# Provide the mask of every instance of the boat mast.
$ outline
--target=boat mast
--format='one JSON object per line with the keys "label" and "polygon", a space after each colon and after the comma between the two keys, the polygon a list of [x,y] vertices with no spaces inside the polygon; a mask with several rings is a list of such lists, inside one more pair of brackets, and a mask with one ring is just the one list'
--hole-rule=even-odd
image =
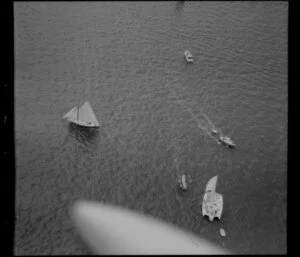
{"label": "boat mast", "polygon": [[[79,101],[77,100],[78,101],[77,106],[78,106],[77,111],[77,121],[79,121]],[[78,95],[77,98],[78,100]]]}
{"label": "boat mast", "polygon": [[[78,100],[77,104],[78,108],[77,113],[77,119],[79,122],[79,109],[80,109],[79,105],[78,94],[78,90],[76,94],[77,94],[77,102]],[[87,49],[86,47],[85,54],[83,55],[86,55]],[[86,38],[86,36],[83,37]],[[87,40],[86,41],[87,43]]]}

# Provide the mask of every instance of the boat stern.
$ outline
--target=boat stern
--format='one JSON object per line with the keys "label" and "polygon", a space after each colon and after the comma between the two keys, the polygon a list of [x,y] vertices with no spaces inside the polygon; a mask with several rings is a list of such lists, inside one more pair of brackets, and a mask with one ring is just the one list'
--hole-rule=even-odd
{"label": "boat stern", "polygon": [[221,194],[215,193],[215,196],[213,200],[209,202],[207,202],[207,193],[204,194],[202,205],[202,216],[208,216],[209,220],[212,221],[213,221],[216,216],[220,221],[222,213],[223,209],[223,198]]}

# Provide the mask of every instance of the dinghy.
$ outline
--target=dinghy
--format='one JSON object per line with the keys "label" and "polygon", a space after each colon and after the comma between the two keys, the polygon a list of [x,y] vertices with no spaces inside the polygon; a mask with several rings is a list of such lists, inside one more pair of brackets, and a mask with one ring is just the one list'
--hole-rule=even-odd
{"label": "dinghy", "polygon": [[95,115],[89,102],[87,100],[79,109],[76,107],[72,108],[69,112],[64,115],[63,118],[68,120],[68,121],[76,124],[81,126],[88,127],[98,127],[100,126],[98,121]]}
{"label": "dinghy", "polygon": [[218,176],[216,176],[209,180],[209,181],[206,186],[205,194],[203,198],[202,207],[202,216],[208,216],[210,221],[213,221],[215,217],[219,218],[219,220],[220,220],[223,209],[223,198],[221,194],[215,192],[218,178]]}
{"label": "dinghy", "polygon": [[211,135],[217,135],[218,134],[218,130],[214,128],[213,128],[211,133],[213,134]]}
{"label": "dinghy", "polygon": [[187,183],[185,174],[184,173],[181,177],[181,179],[179,181],[179,186],[182,191],[186,191],[187,189]]}
{"label": "dinghy", "polygon": [[221,227],[220,232],[221,236],[224,237],[226,236],[226,233],[224,229],[222,228]]}
{"label": "dinghy", "polygon": [[188,63],[192,63],[194,61],[193,58],[193,57],[190,51],[186,50],[185,50],[184,54],[186,58],[186,60]]}

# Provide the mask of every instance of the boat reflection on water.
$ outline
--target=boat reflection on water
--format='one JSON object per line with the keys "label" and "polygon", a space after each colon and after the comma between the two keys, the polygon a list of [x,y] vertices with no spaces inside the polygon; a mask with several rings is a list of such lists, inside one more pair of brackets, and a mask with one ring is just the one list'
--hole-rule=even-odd
{"label": "boat reflection on water", "polygon": [[68,130],[70,137],[76,141],[77,142],[86,146],[92,144],[93,144],[98,140],[96,140],[99,134],[99,129],[92,128],[86,127],[81,126],[74,123],[68,123]]}
{"label": "boat reflection on water", "polygon": [[176,3],[175,10],[176,14],[181,14],[182,11],[184,6],[184,1],[177,1]]}

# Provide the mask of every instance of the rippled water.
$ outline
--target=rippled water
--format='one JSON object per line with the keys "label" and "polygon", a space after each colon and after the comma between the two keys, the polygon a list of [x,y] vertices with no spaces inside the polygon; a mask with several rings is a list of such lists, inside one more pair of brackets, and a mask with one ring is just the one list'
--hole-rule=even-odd
{"label": "rippled water", "polygon": [[[69,208],[75,200],[83,198],[117,204],[155,216],[189,230],[237,253],[286,253],[287,95],[287,2],[101,2],[23,3],[19,2],[14,4],[15,18],[15,92],[16,170],[17,174],[15,254],[74,254],[87,253],[77,237],[69,218]],[[201,216],[201,202],[207,181],[214,175],[219,175],[217,190],[224,198],[224,209],[221,221],[210,222]],[[64,122],[61,117],[77,104],[81,104],[88,99],[101,125],[98,131],[79,129]],[[236,142],[238,148],[231,150],[219,145],[209,133],[214,126]],[[177,178],[182,171],[188,175],[189,191],[180,195],[176,189]],[[185,63],[183,53],[188,48],[196,58],[193,64]],[[219,234],[219,228],[224,228],[227,235],[224,239]]]}

